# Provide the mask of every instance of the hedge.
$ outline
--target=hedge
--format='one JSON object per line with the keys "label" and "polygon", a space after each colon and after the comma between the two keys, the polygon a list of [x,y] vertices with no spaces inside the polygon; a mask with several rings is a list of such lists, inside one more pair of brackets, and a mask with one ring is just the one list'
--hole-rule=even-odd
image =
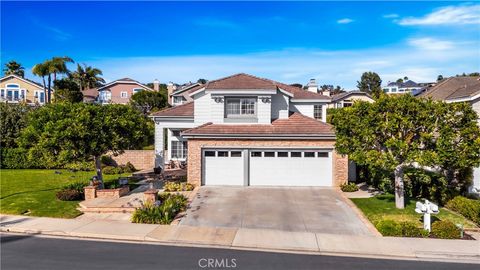
{"label": "hedge", "polygon": [[480,225],[480,201],[478,200],[470,199],[460,196],[458,196],[453,199],[448,202],[447,201],[446,207],[452,210],[457,212],[466,218],[472,221],[478,225]]}

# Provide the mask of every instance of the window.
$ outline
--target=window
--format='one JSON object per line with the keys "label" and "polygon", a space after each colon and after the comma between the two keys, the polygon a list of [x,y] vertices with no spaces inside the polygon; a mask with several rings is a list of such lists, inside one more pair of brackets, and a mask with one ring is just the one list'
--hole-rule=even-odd
{"label": "window", "polygon": [[231,157],[241,157],[242,156],[242,152],[240,151],[231,151]]}
{"label": "window", "polygon": [[343,107],[349,107],[353,105],[353,102],[349,101],[344,101],[343,103]]}
{"label": "window", "polygon": [[173,158],[177,158],[181,159],[186,158],[187,154],[187,142],[183,141],[172,141],[171,144],[172,149],[171,150],[171,157]]}
{"label": "window", "polygon": [[318,157],[327,157],[328,158],[329,157],[329,153],[327,152],[318,152]]}
{"label": "window", "polygon": [[5,90],[3,89],[2,90],[1,88],[0,95],[3,99],[5,96]]}
{"label": "window", "polygon": [[311,158],[315,157],[315,152],[304,152],[304,157],[307,158]]}
{"label": "window", "polygon": [[391,92],[394,93],[392,92],[397,92],[397,88],[391,88]]}
{"label": "window", "polygon": [[254,98],[227,98],[225,104],[225,113],[226,117],[247,117],[254,116],[256,113],[256,99]]}
{"label": "window", "polygon": [[277,152],[277,157],[288,157],[288,152]]}
{"label": "window", "polygon": [[389,91],[389,89],[387,88],[385,88],[383,89],[384,93],[390,92]]}
{"label": "window", "polygon": [[17,84],[6,84],[6,88],[19,88],[19,85]]}
{"label": "window", "polygon": [[214,151],[205,151],[205,157],[215,157],[216,156],[216,152]]}
{"label": "window", "polygon": [[264,157],[275,157],[275,152],[264,152]]}
{"label": "window", "polygon": [[314,118],[318,120],[322,120],[323,118],[323,106],[321,105],[314,105]]}
{"label": "window", "polygon": [[217,154],[218,152],[218,157],[228,157],[229,156],[229,152],[227,151],[218,151]]}
{"label": "window", "polygon": [[173,99],[173,103],[176,104],[183,104],[183,103],[185,100],[186,99],[182,96],[174,96]]}
{"label": "window", "polygon": [[126,91],[122,91],[121,94],[121,98],[127,98],[128,97],[128,93]]}
{"label": "window", "polygon": [[302,153],[300,152],[291,152],[291,157],[301,157],[302,155]]}
{"label": "window", "polygon": [[35,91],[35,101],[40,103],[44,103],[45,101],[45,93],[42,91]]}
{"label": "window", "polygon": [[251,153],[251,157],[262,157],[262,152],[254,151],[252,152]]}
{"label": "window", "polygon": [[100,91],[99,94],[99,100],[102,102],[107,102],[111,100],[111,92],[109,91]]}
{"label": "window", "polygon": [[144,90],[143,88],[134,88],[133,90],[133,94],[135,94]]}

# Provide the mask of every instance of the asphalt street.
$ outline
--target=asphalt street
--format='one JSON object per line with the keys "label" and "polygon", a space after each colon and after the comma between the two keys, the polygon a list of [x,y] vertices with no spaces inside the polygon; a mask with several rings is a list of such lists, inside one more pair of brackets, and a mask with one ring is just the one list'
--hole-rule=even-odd
{"label": "asphalt street", "polygon": [[311,255],[292,254],[226,249],[187,247],[169,246],[145,244],[110,242],[70,239],[48,238],[29,235],[1,234],[1,270],[16,269],[47,269],[51,270],[62,269],[113,269],[117,270],[128,269],[258,269],[266,270],[271,269],[336,269],[343,270],[380,269],[384,270],[405,269],[410,270],[414,269],[431,270],[479,269],[479,265],[450,263],[417,261],[377,259],[335,256]]}

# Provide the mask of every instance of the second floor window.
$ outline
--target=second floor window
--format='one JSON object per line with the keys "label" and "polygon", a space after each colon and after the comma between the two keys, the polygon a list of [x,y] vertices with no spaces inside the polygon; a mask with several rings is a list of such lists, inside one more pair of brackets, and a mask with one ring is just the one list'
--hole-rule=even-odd
{"label": "second floor window", "polygon": [[323,118],[323,112],[322,105],[314,105],[314,118],[318,120],[322,120]]}
{"label": "second floor window", "polygon": [[121,98],[127,98],[128,97],[128,93],[126,91],[122,91],[121,94]]}
{"label": "second floor window", "polygon": [[254,116],[256,113],[256,99],[254,98],[228,98],[226,99],[225,108],[225,113],[226,117],[244,116],[248,117],[249,116]]}

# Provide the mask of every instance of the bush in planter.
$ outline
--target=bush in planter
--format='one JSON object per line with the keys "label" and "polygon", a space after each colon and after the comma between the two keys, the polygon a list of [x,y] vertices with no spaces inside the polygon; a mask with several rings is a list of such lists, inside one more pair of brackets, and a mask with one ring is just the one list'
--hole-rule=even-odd
{"label": "bush in planter", "polygon": [[457,227],[454,223],[448,220],[444,220],[440,221],[437,221],[432,224],[432,232],[431,230],[432,235],[438,238],[447,239],[459,239],[461,236],[461,229]]}
{"label": "bush in planter", "polygon": [[75,183],[71,183],[64,186],[61,190],[56,193],[56,197],[60,200],[65,201],[70,201],[83,200],[84,198],[84,187],[88,185],[89,184],[81,182],[77,182]]}
{"label": "bush in planter", "polygon": [[380,233],[384,236],[401,236],[402,234],[402,229],[400,225],[400,224],[395,221],[391,220],[381,220],[375,226]]}
{"label": "bush in planter", "polygon": [[161,203],[159,206],[149,203],[145,204],[142,208],[136,209],[132,216],[131,221],[134,223],[161,224],[170,224],[178,213],[185,210],[187,203],[187,199],[183,195],[177,194],[160,194],[160,199]]}
{"label": "bush in planter", "polygon": [[424,228],[419,228],[415,222],[405,221],[404,222],[400,222],[401,232],[401,236],[406,237],[427,237],[429,236],[429,232],[428,231],[423,229]]}
{"label": "bush in planter", "polygon": [[112,175],[119,174],[123,173],[123,170],[119,167],[107,166],[103,168],[103,173],[107,175]]}
{"label": "bush in planter", "polygon": [[354,183],[345,183],[340,186],[340,187],[343,192],[354,192],[359,190],[358,186]]}
{"label": "bush in planter", "polygon": [[167,192],[189,191],[193,190],[195,186],[189,183],[173,181],[167,181],[164,185],[164,190]]}
{"label": "bush in planter", "polygon": [[478,225],[480,225],[480,202],[479,200],[469,199],[461,196],[457,196],[446,204],[446,207],[450,209],[459,213],[468,219],[474,222]]}

